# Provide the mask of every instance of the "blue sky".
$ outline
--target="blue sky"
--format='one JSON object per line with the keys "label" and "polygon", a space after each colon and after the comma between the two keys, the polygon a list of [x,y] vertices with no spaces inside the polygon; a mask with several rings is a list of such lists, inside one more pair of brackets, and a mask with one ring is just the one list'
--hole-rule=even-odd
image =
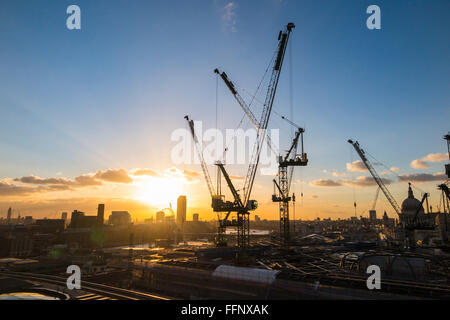
{"label": "blue sky", "polygon": [[[170,151],[173,146],[169,136],[173,130],[185,126],[183,116],[187,114],[211,127],[215,125],[215,67],[221,67],[242,87],[250,91],[255,89],[275,48],[278,31],[289,22],[297,24],[291,39],[291,57],[287,57],[274,107],[277,112],[289,115],[289,71],[293,74],[294,121],[306,127],[305,146],[310,158],[310,165],[302,170],[301,177],[309,194],[318,195],[323,199],[352,193],[348,188],[340,191],[310,187],[309,182],[319,179],[337,179],[321,171],[346,172],[346,163],[358,159],[345,140],[355,137],[373,155],[389,167],[394,166],[401,168],[400,174],[425,173],[434,174],[443,170],[443,163],[431,162],[428,168],[412,169],[410,163],[431,153],[446,152],[441,136],[449,130],[450,108],[450,26],[448,1],[301,1],[295,0],[224,1],[220,0],[160,1],[33,1],[3,0],[0,4],[0,140],[1,156],[0,179],[34,175],[42,177],[64,176],[69,178],[110,168],[150,168],[161,171],[171,167]],[[243,113],[222,84],[219,88],[219,128],[235,128]],[[81,7],[82,30],[69,31],[66,27],[66,8],[73,3]],[[373,3],[381,7],[381,30],[368,30],[366,8]],[[288,146],[290,129],[280,119],[273,115],[269,128],[282,128],[282,144]],[[360,191],[365,200],[373,198],[375,187]],[[260,181],[271,190],[270,177],[262,177]],[[399,201],[403,196],[403,186],[395,186]],[[434,189],[435,181],[424,188]],[[243,174],[244,166],[237,172]]]}

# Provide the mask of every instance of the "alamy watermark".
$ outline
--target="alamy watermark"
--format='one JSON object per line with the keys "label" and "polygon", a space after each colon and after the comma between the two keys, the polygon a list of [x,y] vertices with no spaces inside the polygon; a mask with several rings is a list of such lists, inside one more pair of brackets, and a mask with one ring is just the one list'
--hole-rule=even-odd
{"label": "alamy watermark", "polygon": [[68,289],[71,290],[75,289],[80,290],[81,288],[81,270],[79,266],[77,265],[70,265],[65,272],[71,275],[67,278],[66,284]]}
{"label": "alamy watermark", "polygon": [[81,28],[81,10],[79,6],[77,5],[71,5],[67,7],[66,13],[71,15],[67,18],[66,23],[66,25],[67,29],[72,30],[80,30]]}
{"label": "alamy watermark", "polygon": [[370,274],[370,275],[366,281],[367,288],[370,290],[378,289],[377,290],[381,289],[381,271],[379,266],[377,265],[369,265],[365,273]]}
{"label": "alamy watermark", "polygon": [[[66,20],[66,25],[67,29],[72,30],[81,30],[81,8],[77,5],[71,5],[67,7],[66,12],[69,16]],[[366,25],[369,30],[377,30],[381,29],[381,8],[377,5],[371,5],[366,8],[366,13],[371,15],[366,19]]]}
{"label": "alamy watermark", "polygon": [[[215,128],[211,128],[203,131],[203,125],[201,121],[194,121],[195,133],[199,143],[200,150],[203,150],[203,157],[207,165],[214,165],[218,160],[226,164],[246,164],[257,159],[251,159],[254,152],[255,143],[258,138],[258,133],[256,129],[252,128],[246,130],[242,129],[226,129],[223,131]],[[174,164],[200,164],[200,160],[198,156],[190,129],[180,128],[173,131],[171,135],[171,141],[176,143],[171,152],[171,159]],[[278,154],[276,153],[279,148],[279,129],[271,129],[266,131],[268,137],[262,144],[260,152],[259,163],[261,167],[261,174],[266,175],[274,174],[277,170],[278,166]],[[266,141],[270,140],[270,147]]]}
{"label": "alamy watermark", "polygon": [[381,10],[379,6],[375,5],[371,5],[367,8],[366,12],[367,14],[371,14],[367,19],[366,21],[366,25],[369,30],[372,30],[377,29],[377,30],[381,29]]}

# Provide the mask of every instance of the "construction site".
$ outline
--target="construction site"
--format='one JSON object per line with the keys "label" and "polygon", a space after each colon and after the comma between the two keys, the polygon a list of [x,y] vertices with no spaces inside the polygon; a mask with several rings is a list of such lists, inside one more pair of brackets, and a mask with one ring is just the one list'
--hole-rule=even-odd
{"label": "construction site", "polygon": [[[234,185],[223,161],[215,162],[217,182],[213,182],[204,159],[202,145],[197,136],[194,121],[185,115],[201,164],[202,170],[211,199],[212,211],[218,214],[217,234],[214,238],[214,245],[202,249],[186,247],[161,251],[148,260],[145,254],[134,261],[134,285],[182,298],[215,299],[239,298],[272,299],[314,298],[333,299],[406,299],[427,298],[450,299],[450,249],[448,241],[449,231],[448,227],[449,199],[448,179],[437,186],[442,192],[442,205],[439,212],[432,212],[428,203],[428,193],[423,193],[421,200],[416,199],[410,183],[405,185],[406,199],[399,205],[357,141],[348,140],[378,186],[370,218],[352,219],[345,221],[305,223],[296,226],[292,224],[290,210],[295,210],[295,194],[291,192],[291,187],[294,168],[308,166],[308,158],[303,145],[305,130],[284,116],[279,115],[295,132],[292,142],[283,155],[278,152],[278,174],[273,178],[274,192],[270,199],[279,205],[279,231],[268,235],[251,235],[250,216],[259,203],[251,197],[262,146],[266,143],[271,150],[275,149],[266,133],[273,106],[290,36],[296,26],[291,22],[279,33],[277,49],[271,62],[267,92],[259,118],[251,108],[257,94],[251,95],[249,103],[240,95],[240,90],[224,71],[214,70],[223,82],[257,132],[257,136],[241,193]],[[382,220],[376,218],[375,207],[380,190],[388,201],[396,215],[397,219],[390,219],[385,215]],[[368,290],[366,282],[368,277],[366,270],[372,264],[381,268],[381,290]],[[226,200],[221,185],[224,180],[232,200]],[[450,177],[450,169],[448,163],[445,167],[447,177]],[[450,142],[450,136],[446,134],[447,149]],[[233,235],[228,234],[227,229],[235,230]]]}
{"label": "construction site", "polygon": [[[404,200],[399,204],[363,147],[353,138],[347,141],[361,160],[377,187],[375,198],[368,218],[300,220],[294,217],[296,198],[304,196],[293,192],[294,171],[300,168],[306,170],[310,164],[306,147],[307,131],[290,118],[275,111],[274,104],[291,34],[295,29],[294,23],[289,23],[278,33],[276,49],[268,67],[254,94],[250,94],[236,84],[226,72],[217,68],[213,70],[242,111],[242,115],[256,131],[256,138],[241,188],[235,185],[229,168],[224,160],[218,160],[212,165],[205,161],[203,144],[191,115],[181,115],[186,121],[199,160],[211,208],[217,220],[209,224],[205,224],[190,232],[182,220],[173,229],[168,222],[159,240],[145,238],[150,229],[129,228],[120,235],[121,242],[113,243],[114,248],[99,247],[86,250],[85,257],[78,258],[94,257],[99,264],[89,264],[92,269],[96,266],[105,266],[100,272],[92,272],[84,279],[92,291],[119,299],[123,297],[169,299],[274,299],[382,299],[386,300],[423,299],[450,299],[450,205],[450,158],[444,169],[447,178],[435,186],[441,193],[441,206],[433,211],[428,202],[429,193],[418,190],[412,183],[404,182]],[[63,285],[64,267],[53,262],[50,269],[27,267],[13,260],[2,263],[2,282],[7,278]],[[255,199],[253,192],[264,145],[276,154],[278,169],[272,180],[274,193],[266,195],[266,199]],[[285,151],[277,150],[267,133],[272,114],[278,116],[292,134],[289,145],[284,146]],[[260,203],[269,199],[278,207],[277,221],[256,221],[252,216]],[[378,197],[384,197],[388,202],[396,218],[389,218],[385,211],[382,218],[376,217],[376,205]],[[378,266],[381,272],[380,287],[374,290],[368,288],[369,266]],[[75,212],[79,223],[94,220],[96,229],[103,227],[104,204],[99,209],[101,221],[93,215],[90,220],[81,212]],[[445,134],[444,141],[450,154],[450,134]],[[154,246],[138,246],[149,241],[155,242]],[[74,263],[74,255],[67,255],[69,263]],[[66,236],[76,237],[75,231],[71,230]],[[256,98],[261,92],[265,93],[264,99]],[[85,233],[86,243],[90,241],[89,233]],[[243,98],[244,90],[250,99]]]}

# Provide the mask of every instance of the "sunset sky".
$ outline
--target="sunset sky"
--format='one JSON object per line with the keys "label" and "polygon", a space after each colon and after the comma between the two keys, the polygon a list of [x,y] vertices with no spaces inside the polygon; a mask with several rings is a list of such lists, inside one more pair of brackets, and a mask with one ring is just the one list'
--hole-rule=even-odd
{"label": "sunset sky", "polygon": [[[0,6],[0,216],[5,218],[8,207],[13,207],[15,215],[55,218],[63,211],[81,210],[94,215],[98,203],[106,203],[107,216],[111,210],[128,210],[137,219],[149,218],[159,209],[176,205],[177,196],[184,193],[188,199],[188,219],[197,211],[203,219],[213,218],[208,191],[198,164],[174,164],[170,153],[176,144],[170,137],[174,130],[186,127],[184,116],[203,121],[204,129],[216,127],[216,67],[223,69],[241,88],[254,93],[276,48],[278,32],[289,22],[295,22],[274,106],[274,112],[290,117],[290,77],[292,73],[293,121],[305,127],[305,149],[309,158],[309,166],[296,170],[292,191],[297,194],[296,218],[345,218],[354,215],[353,202],[357,202],[357,215],[367,216],[377,188],[346,139],[356,139],[371,156],[376,169],[389,183],[388,187],[399,204],[407,197],[407,181],[413,182],[416,197],[421,198],[422,192],[430,192],[432,207],[437,208],[440,195],[435,186],[445,180],[444,165],[448,160],[446,145],[442,138],[450,129],[450,36],[449,1],[236,0],[122,1],[50,1],[2,0]],[[236,128],[244,114],[223,83],[219,82],[217,123],[220,130]],[[255,214],[267,219],[278,219],[278,207],[271,202],[273,176],[257,174],[253,196],[261,204]],[[274,113],[269,124],[270,129],[280,129],[281,150],[289,148],[293,129]],[[75,3],[81,8],[81,30],[68,30],[66,8]],[[366,8],[377,3],[381,9],[381,30],[368,30]],[[248,165],[230,165],[228,169],[239,189]],[[380,194],[377,211],[396,217],[384,196]],[[210,173],[215,178],[215,167],[210,165]],[[250,126],[247,120],[242,127],[247,130]]]}

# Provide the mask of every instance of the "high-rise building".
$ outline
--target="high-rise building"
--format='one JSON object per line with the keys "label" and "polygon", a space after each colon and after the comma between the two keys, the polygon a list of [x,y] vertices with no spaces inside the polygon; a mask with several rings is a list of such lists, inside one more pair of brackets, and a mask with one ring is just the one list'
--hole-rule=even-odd
{"label": "high-rise building", "polygon": [[97,216],[86,216],[85,213],[77,210],[72,211],[71,219],[70,228],[93,228],[98,226],[99,225]]}
{"label": "high-rise building", "polygon": [[9,224],[11,221],[12,209],[11,206],[8,210],[7,215],[7,223]]}
{"label": "high-rise building", "polygon": [[99,204],[98,206],[97,215],[98,223],[101,227],[104,223],[104,215],[105,205],[103,204]]}
{"label": "high-rise building", "polygon": [[260,222],[261,220],[259,216],[258,215],[254,215],[255,222]]}
{"label": "high-rise building", "polygon": [[375,221],[377,219],[376,214],[376,210],[370,210],[369,213],[369,217],[371,221]]}
{"label": "high-rise building", "polygon": [[62,220],[67,221],[67,212],[62,212],[61,217]]}
{"label": "high-rise building", "polygon": [[187,202],[186,196],[182,195],[183,196],[179,196],[177,200],[177,217],[176,215],[177,223],[179,226],[183,225],[186,220],[186,216]]}
{"label": "high-rise building", "polygon": [[194,222],[198,222],[199,220],[199,214],[198,213],[194,213],[193,216],[193,220]]}
{"label": "high-rise building", "polygon": [[80,211],[76,210],[74,210],[71,215],[71,222],[70,227],[75,228],[85,227],[84,226],[82,222],[82,218],[84,217],[84,213]]}

